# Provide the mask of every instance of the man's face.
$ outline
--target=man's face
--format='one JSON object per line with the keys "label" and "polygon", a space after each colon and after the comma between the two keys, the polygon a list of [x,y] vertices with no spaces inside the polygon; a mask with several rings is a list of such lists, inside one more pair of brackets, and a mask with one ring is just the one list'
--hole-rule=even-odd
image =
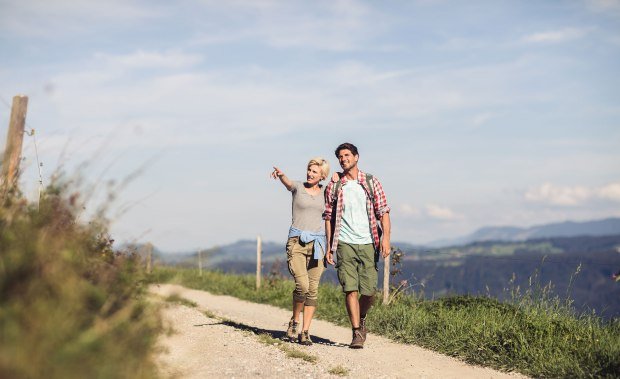
{"label": "man's face", "polygon": [[346,171],[350,170],[355,167],[356,167],[359,157],[358,155],[353,155],[353,154],[350,150],[346,149],[343,149],[339,151],[338,158],[341,168]]}

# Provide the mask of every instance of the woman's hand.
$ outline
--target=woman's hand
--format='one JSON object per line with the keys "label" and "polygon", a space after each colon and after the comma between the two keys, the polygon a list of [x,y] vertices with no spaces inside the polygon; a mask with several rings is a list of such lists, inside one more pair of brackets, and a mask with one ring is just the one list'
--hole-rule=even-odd
{"label": "woman's hand", "polygon": [[269,175],[275,180],[279,179],[282,183],[287,189],[287,190],[291,191],[293,187],[293,182],[278,168],[274,166],[273,165],[274,171]]}
{"label": "woman's hand", "polygon": [[340,176],[338,172],[334,172],[331,179],[332,182],[338,182],[340,180]]}
{"label": "woman's hand", "polygon": [[284,174],[279,168],[278,168],[274,166],[274,171],[269,175],[275,180],[276,180],[285,175]]}

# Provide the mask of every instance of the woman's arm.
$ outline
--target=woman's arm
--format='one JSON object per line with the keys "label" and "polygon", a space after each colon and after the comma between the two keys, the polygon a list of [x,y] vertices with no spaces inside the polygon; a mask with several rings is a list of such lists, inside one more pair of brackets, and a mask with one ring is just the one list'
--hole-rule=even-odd
{"label": "woman's arm", "polygon": [[274,166],[274,170],[270,175],[274,180],[279,178],[282,183],[287,189],[287,190],[291,191],[293,187],[293,182],[278,168]]}

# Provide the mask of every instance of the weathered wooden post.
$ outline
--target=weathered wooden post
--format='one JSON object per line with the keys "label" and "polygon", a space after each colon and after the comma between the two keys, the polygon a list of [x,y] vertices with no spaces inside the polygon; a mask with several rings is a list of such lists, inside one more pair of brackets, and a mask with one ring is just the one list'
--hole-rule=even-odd
{"label": "weathered wooden post", "polygon": [[147,243],[145,247],[146,249],[146,272],[147,274],[151,274],[152,270],[152,260],[153,246],[151,243]]}
{"label": "weathered wooden post", "polygon": [[11,111],[10,122],[7,136],[5,152],[2,165],[2,176],[1,181],[5,191],[10,190],[16,183],[19,172],[19,168],[21,157],[23,138],[28,100],[28,96],[19,95],[14,97]]}
{"label": "weathered wooden post", "polygon": [[390,271],[390,255],[388,255],[388,256],[384,258],[384,263],[383,284],[383,303],[384,305],[388,304],[389,300],[389,293]]}
{"label": "weathered wooden post", "polygon": [[202,276],[202,250],[199,250],[198,253],[198,258],[199,272],[199,276]]}
{"label": "weathered wooden post", "polygon": [[262,243],[260,235],[258,236],[257,237],[257,256],[256,277],[256,290],[260,289],[261,283],[261,263],[262,247]]}

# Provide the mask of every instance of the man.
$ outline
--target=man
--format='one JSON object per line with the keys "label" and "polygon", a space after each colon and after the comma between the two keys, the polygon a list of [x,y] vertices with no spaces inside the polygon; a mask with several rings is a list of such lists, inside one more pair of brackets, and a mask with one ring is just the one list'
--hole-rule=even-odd
{"label": "man", "polygon": [[343,171],[339,181],[329,183],[325,191],[325,210],[323,215],[327,240],[326,262],[334,264],[333,253],[336,252],[337,260],[336,267],[339,281],[345,294],[345,302],[352,328],[353,336],[350,348],[362,349],[367,335],[366,316],[373,302],[378,280],[377,265],[380,253],[385,259],[390,253],[390,231],[391,227],[389,214],[390,210],[381,184],[377,178],[358,169],[359,154],[357,149],[353,144],[343,143],[334,151]]}

